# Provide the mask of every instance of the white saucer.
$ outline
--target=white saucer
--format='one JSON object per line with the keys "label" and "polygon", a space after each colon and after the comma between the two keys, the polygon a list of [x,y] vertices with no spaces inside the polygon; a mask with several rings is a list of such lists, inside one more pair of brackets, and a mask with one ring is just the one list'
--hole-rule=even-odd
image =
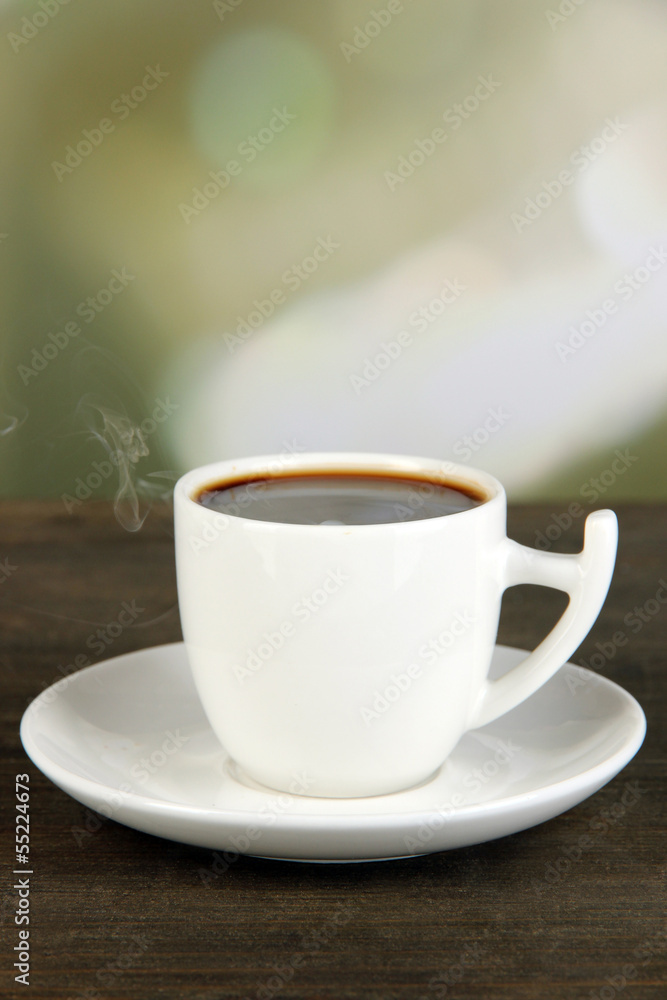
{"label": "white saucer", "polygon": [[[406,792],[361,799],[323,799],[278,793],[242,778],[208,726],[190,675],[184,644],[176,643],[121,656],[79,671],[43,692],[26,710],[20,728],[25,750],[43,773],[77,800],[125,825],[162,837],[212,849],[280,859],[336,862],[399,858],[473,845],[522,830],[558,815],[592,794],[618,773],[641,747],[647,723],[638,702],[616,684],[568,663],[543,688],[516,709],[482,729],[468,733],[433,779]],[[526,655],[520,650],[497,646],[491,676],[499,676]]]}

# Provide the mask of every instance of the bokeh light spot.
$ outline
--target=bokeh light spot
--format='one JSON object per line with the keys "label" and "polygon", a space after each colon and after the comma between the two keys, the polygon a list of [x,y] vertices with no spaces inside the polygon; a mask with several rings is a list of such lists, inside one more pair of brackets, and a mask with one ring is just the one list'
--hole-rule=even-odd
{"label": "bokeh light spot", "polygon": [[331,135],[335,101],[335,87],[323,55],[293,33],[272,25],[227,36],[204,54],[194,73],[191,95],[191,123],[195,141],[200,152],[218,168],[225,169],[232,160],[239,166],[232,183],[276,187],[292,182],[307,173],[323,152]]}

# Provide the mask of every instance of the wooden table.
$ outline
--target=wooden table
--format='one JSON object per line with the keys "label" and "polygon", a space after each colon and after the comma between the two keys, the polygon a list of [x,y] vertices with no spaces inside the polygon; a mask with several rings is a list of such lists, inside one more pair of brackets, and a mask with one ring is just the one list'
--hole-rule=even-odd
{"label": "wooden table", "polygon": [[[2,997],[200,1000],[231,998],[365,1000],[467,998],[496,1000],[663,999],[667,996],[663,880],[664,864],[667,605],[648,618],[636,632],[623,624],[624,617],[653,598],[667,575],[667,506],[620,506],[621,545],[615,577],[603,613],[574,660],[586,660],[620,628],[629,636],[601,669],[639,699],[648,717],[648,737],[638,755],[619,776],[589,800],[548,823],[492,843],[406,861],[330,866],[275,862],[241,857],[218,877],[203,883],[199,870],[211,868],[212,852],[155,838],[98,817],[51,784],[25,756],[18,738],[19,719],[30,698],[62,675],[57,668],[179,639],[170,511],[153,509],[141,531],[131,535],[118,526],[107,504],[82,505],[70,516],[60,502],[3,502],[0,520],[0,609],[3,644],[0,665],[3,680],[2,729],[3,850],[8,861],[2,892]],[[31,987],[13,983],[17,893],[14,888],[14,775],[29,772],[31,793]],[[562,594],[523,586],[506,593],[499,641],[530,648],[544,635],[565,603]],[[530,545],[568,505],[514,507],[510,515],[510,535]],[[88,641],[98,627],[117,618],[122,602],[134,600],[146,611],[99,656]],[[578,860],[558,864],[594,819],[607,816],[604,832]],[[583,518],[576,519],[554,542],[553,550],[576,551],[581,543]],[[617,817],[615,808],[629,780],[642,790],[637,802]],[[292,955],[317,936],[297,969],[289,964]],[[340,910],[349,917],[336,927],[330,920]]]}

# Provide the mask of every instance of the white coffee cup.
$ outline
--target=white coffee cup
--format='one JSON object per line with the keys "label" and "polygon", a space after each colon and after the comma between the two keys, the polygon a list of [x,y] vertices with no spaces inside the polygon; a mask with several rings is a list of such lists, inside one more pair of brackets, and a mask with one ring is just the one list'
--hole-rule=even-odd
{"label": "white coffee cup", "polygon": [[[528,698],[568,660],[594,623],[609,588],[616,554],[617,522],[612,510],[595,511],[586,519],[584,549],[577,555],[553,554],[525,547],[506,538],[506,495],[499,481],[484,472],[437,460],[385,454],[311,453],[224,461],[187,472],[175,486],[175,527],[179,602],[183,631],[195,683],[211,727],[242,772],[255,782],[283,792],[306,788],[308,795],[335,797],[369,796],[395,792],[423,782],[436,772],[465,732],[484,725]],[[318,470],[324,473],[358,470],[424,478],[476,491],[485,498],[479,505],[450,515],[392,523],[353,525],[276,523],[246,517],[215,512],[195,500],[203,488],[226,481]],[[571,599],[561,619],[533,653],[499,680],[488,680],[504,589],[519,583],[539,584],[567,592]]]}

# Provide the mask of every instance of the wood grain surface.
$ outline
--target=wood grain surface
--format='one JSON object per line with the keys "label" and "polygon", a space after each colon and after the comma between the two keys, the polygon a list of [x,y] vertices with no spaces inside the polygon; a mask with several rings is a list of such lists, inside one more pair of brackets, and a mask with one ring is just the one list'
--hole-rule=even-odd
{"label": "wood grain surface", "polygon": [[[154,508],[140,532],[129,534],[116,523],[109,504],[91,503],[68,515],[60,502],[14,501],[0,504],[0,572],[2,783],[2,997],[81,998],[108,1000],[225,1000],[235,998],[298,1000],[467,1000],[613,1000],[665,1000],[667,993],[664,869],[667,604],[630,629],[624,618],[653,600],[667,574],[667,506],[619,506],[621,541],[615,577],[601,617],[573,660],[586,663],[601,644],[609,653],[599,671],[622,685],[640,701],[648,717],[648,736],[638,755],[618,777],[581,805],[543,825],[488,844],[404,861],[332,866],[274,862],[242,857],[211,879],[202,880],[201,870],[212,870],[212,852],[151,837],[95,815],[46,780],[23,753],[18,734],[20,716],[31,699],[70,667],[180,638],[170,510]],[[15,774],[29,772],[31,849],[30,986],[14,982],[17,893],[14,883]],[[499,642],[530,648],[542,638],[564,606],[564,596],[538,587],[518,587],[505,595]],[[583,516],[563,531],[554,520],[568,505],[513,507],[508,533],[529,545],[552,524],[553,551],[577,551],[582,542]],[[89,639],[133,600],[144,611],[101,653]],[[599,832],[579,859],[572,848],[593,823]],[[618,808],[627,781],[641,792],[632,807]],[[625,644],[611,642],[620,629],[628,635]]]}

